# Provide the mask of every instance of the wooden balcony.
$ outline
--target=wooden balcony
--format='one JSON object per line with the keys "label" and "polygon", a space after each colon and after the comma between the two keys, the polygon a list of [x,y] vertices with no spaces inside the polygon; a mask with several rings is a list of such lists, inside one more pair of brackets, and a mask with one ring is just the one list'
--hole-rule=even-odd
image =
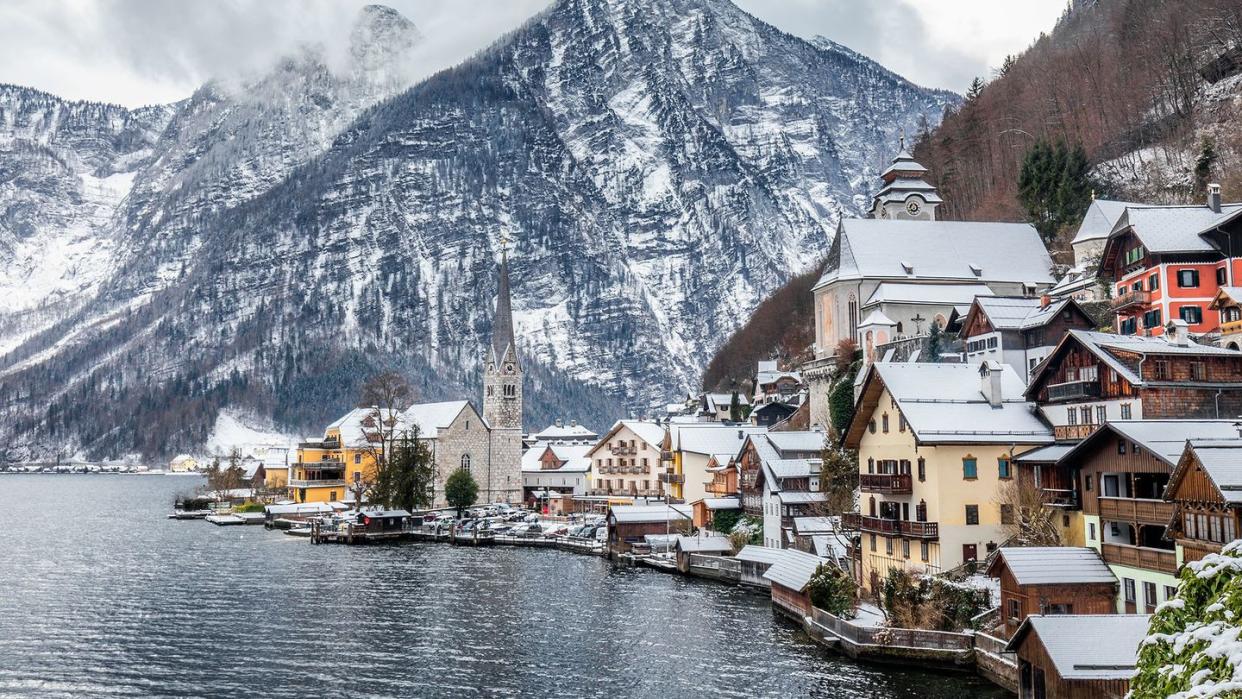
{"label": "wooden balcony", "polygon": [[1220,330],[1222,335],[1231,335],[1233,334],[1242,333],[1242,320],[1230,321],[1221,323]]}
{"label": "wooden balcony", "polygon": [[613,455],[622,456],[633,456],[638,452],[636,447],[617,445],[613,445],[610,447],[610,451]]}
{"label": "wooden balcony", "polygon": [[1172,520],[1175,504],[1163,500],[1108,497],[1098,497],[1100,518],[1107,520],[1165,526]]}
{"label": "wooden balcony", "polygon": [[673,484],[685,484],[685,474],[663,473],[659,474],[659,479],[661,482]]}
{"label": "wooden balcony", "polygon": [[1128,566],[1148,570],[1171,574],[1176,574],[1177,570],[1176,551],[1117,544],[1103,543],[1102,548],[1103,559],[1108,563]]}
{"label": "wooden balcony", "polygon": [[1054,436],[1057,441],[1062,441],[1079,440],[1084,439],[1092,434],[1098,426],[1091,424],[1086,425],[1062,425],[1054,426]]}
{"label": "wooden balcony", "polygon": [[1151,304],[1151,296],[1150,292],[1144,291],[1133,291],[1120,295],[1114,298],[1110,303],[1111,308],[1115,311],[1120,311],[1131,308],[1145,306]]}
{"label": "wooden balcony", "polygon": [[1083,381],[1071,381],[1047,385],[1048,401],[1062,401],[1099,398],[1101,393],[1098,379]]}
{"label": "wooden balcony", "polygon": [[938,523],[891,519],[867,516],[863,516],[858,513],[845,513],[842,517],[843,526],[847,528],[856,528],[863,532],[923,539],[938,539]]}
{"label": "wooden balcony", "polygon": [[912,490],[912,479],[910,474],[861,474],[860,479],[860,486],[862,491],[886,494],[910,494]]}

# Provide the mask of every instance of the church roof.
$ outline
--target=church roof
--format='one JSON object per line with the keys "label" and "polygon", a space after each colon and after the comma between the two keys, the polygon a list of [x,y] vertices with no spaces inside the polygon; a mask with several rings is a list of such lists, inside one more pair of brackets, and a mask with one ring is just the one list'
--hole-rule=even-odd
{"label": "church roof", "polygon": [[426,439],[434,439],[438,437],[438,430],[449,426],[464,409],[469,405],[469,401],[461,400],[444,402],[415,404],[406,409],[401,416],[405,423],[411,426],[417,425],[419,429],[419,437]]}
{"label": "church roof", "polygon": [[[872,279],[915,280],[919,279],[950,280],[974,283],[1007,282],[1050,284],[1054,282],[1051,259],[1037,231],[1029,224],[1021,223],[845,219],[840,222],[824,273],[816,285],[817,289],[838,280]],[[914,270],[907,275],[905,264]]]}
{"label": "church roof", "polygon": [[1103,240],[1107,238],[1120,217],[1129,207],[1140,208],[1146,205],[1136,203],[1103,199],[1097,199],[1092,202],[1085,215],[1071,244],[1076,244],[1092,240]]}
{"label": "church roof", "polygon": [[517,355],[511,307],[509,272],[507,262],[507,255],[502,251],[502,257],[499,270],[499,278],[495,313],[493,321],[492,338],[493,361],[499,362],[505,358],[507,352],[512,348],[513,352],[513,360],[517,362]]}

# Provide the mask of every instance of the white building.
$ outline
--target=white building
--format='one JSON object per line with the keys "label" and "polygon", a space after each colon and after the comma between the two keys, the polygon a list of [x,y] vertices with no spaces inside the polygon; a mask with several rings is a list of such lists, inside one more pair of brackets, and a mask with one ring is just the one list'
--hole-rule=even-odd
{"label": "white building", "polygon": [[655,422],[635,420],[623,420],[615,423],[605,436],[587,451],[586,456],[591,461],[590,494],[638,497],[659,497],[665,493],[659,476],[664,472],[661,456],[662,446],[666,437],[665,427]]}
{"label": "white building", "polygon": [[977,364],[989,360],[1001,362],[1011,367],[1024,382],[1028,381],[1033,369],[1050,354],[1067,329],[1092,330],[1094,323],[1073,298],[1062,298],[1054,301],[1046,295],[1039,298],[982,296],[975,299],[964,319],[960,333],[968,362]]}
{"label": "white building", "polygon": [[527,501],[531,499],[535,493],[546,492],[565,493],[584,496],[589,488],[591,461],[587,454],[591,449],[592,445],[553,443],[549,444],[539,443],[524,452],[522,464],[523,484]]}
{"label": "white building", "polygon": [[574,421],[564,424],[561,420],[557,420],[554,424],[550,425],[534,435],[533,438],[536,443],[550,444],[554,443],[567,444],[582,444],[593,445],[599,440],[599,434]]}

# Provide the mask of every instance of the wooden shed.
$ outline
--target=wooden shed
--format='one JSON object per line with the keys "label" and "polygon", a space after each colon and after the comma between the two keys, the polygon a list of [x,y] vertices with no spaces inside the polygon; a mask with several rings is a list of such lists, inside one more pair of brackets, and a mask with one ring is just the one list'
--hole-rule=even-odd
{"label": "wooden shed", "polygon": [[800,621],[811,614],[812,605],[808,588],[809,583],[821,564],[825,562],[817,556],[793,549],[783,549],[781,556],[763,575],[771,584],[771,597],[774,607]]}
{"label": "wooden shed", "polygon": [[1019,699],[1112,698],[1120,699],[1128,693],[1130,677],[1135,673],[1139,645],[1148,632],[1150,615],[1073,615],[1031,616],[1024,621],[1005,648],[1018,656]]}
{"label": "wooden shed", "polygon": [[1001,548],[987,570],[989,576],[1000,580],[1000,615],[1006,638],[1012,637],[1026,618],[1033,615],[1072,614],[1109,614],[1115,612],[1118,580],[1095,549],[1086,547],[1035,547],[1019,548]]}
{"label": "wooden shed", "polygon": [[686,505],[661,505],[622,505],[610,507],[608,514],[608,552],[610,557],[617,554],[628,553],[635,543],[642,543],[646,535],[667,535],[687,533],[691,527],[692,509]]}

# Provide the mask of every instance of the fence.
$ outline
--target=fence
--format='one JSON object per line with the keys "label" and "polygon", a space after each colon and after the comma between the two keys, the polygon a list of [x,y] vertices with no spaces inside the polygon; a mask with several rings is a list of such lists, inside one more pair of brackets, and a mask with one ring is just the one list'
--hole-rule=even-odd
{"label": "fence", "polygon": [[973,635],[968,633],[945,632],[915,629],[906,629],[857,625],[817,608],[813,608],[812,612],[814,621],[845,641],[858,645],[890,646],[951,651],[969,651],[974,647]]}

